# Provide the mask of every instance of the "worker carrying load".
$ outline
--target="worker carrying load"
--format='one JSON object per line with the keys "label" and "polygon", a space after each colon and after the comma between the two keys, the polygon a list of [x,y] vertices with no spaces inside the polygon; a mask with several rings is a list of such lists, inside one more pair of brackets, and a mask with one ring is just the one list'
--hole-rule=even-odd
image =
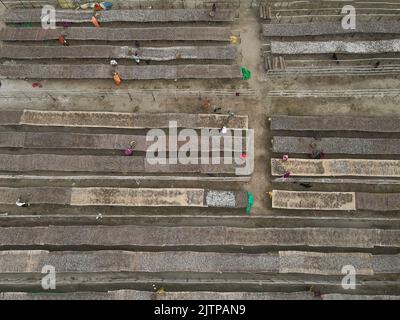
{"label": "worker carrying load", "polygon": [[116,85],[119,86],[121,84],[121,80],[120,76],[118,72],[114,72],[113,78]]}

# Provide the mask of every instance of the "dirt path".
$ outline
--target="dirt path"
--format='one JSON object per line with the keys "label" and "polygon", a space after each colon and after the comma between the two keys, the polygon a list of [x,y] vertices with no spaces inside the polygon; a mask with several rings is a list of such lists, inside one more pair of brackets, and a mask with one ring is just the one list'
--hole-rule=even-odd
{"label": "dirt path", "polygon": [[240,11],[241,41],[240,49],[243,57],[242,65],[252,71],[252,76],[249,82],[250,88],[256,91],[257,99],[256,103],[248,106],[247,112],[249,116],[249,127],[255,130],[255,167],[252,179],[248,187],[248,191],[252,192],[256,201],[253,210],[256,213],[266,208],[265,193],[270,189],[268,179],[269,137],[269,130],[267,130],[268,108],[265,98],[269,89],[267,83],[260,81],[262,75],[261,72],[261,53],[260,48],[262,43],[260,38],[261,26],[254,9],[249,9]]}

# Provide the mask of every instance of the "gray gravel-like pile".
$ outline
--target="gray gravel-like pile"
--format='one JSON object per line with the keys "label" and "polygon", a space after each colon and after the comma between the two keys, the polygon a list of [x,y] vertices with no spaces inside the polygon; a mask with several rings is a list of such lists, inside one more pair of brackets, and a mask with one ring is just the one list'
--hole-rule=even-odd
{"label": "gray gravel-like pile", "polygon": [[365,154],[378,155],[378,154],[387,155],[400,154],[400,139],[376,139],[354,138],[326,138],[316,139],[308,137],[293,137],[275,136],[273,139],[273,151],[277,153],[287,153],[308,154],[312,152],[311,144],[315,143],[317,149],[323,150],[325,153],[334,154],[357,154],[361,155]]}
{"label": "gray gravel-like pile", "polygon": [[236,58],[237,50],[235,46],[191,46],[169,47],[158,48],[156,47],[145,47],[139,48],[124,46],[86,46],[88,45],[67,47],[57,46],[48,47],[40,46],[20,46],[4,45],[0,47],[0,58],[19,59],[112,59],[128,59],[133,60],[136,52],[140,59],[144,60],[159,61],[166,61],[182,59],[203,60],[232,60]]}
{"label": "gray gravel-like pile", "polygon": [[141,41],[159,40],[166,41],[186,40],[201,41],[223,41],[228,42],[231,34],[230,28],[224,27],[167,27],[161,28],[157,27],[149,28],[109,28],[103,27],[99,29],[91,27],[89,28],[85,27],[79,28],[74,27],[70,28],[45,29],[39,28],[5,28],[0,31],[0,40],[7,41],[33,41],[56,40],[62,35],[71,40],[88,40],[111,41],[132,41],[136,40]]}
{"label": "gray gravel-like pile", "polygon": [[[210,10],[198,9],[180,9],[158,10],[113,10],[101,12],[97,20],[101,23],[108,22],[192,22],[207,21],[230,22],[234,20],[234,11],[222,9],[217,11],[214,17],[210,17]],[[6,13],[5,20],[6,23],[21,23],[32,22],[41,23],[42,9],[17,9],[15,10],[10,10]],[[90,22],[93,15],[93,10],[82,11],[70,10],[56,10],[56,22],[64,22],[79,23]]]}
{"label": "gray gravel-like pile", "polygon": [[0,171],[19,172],[51,171],[56,172],[112,172],[116,173],[129,172],[143,172],[145,169],[144,165],[145,157],[139,157],[107,156],[79,155],[66,155],[44,154],[20,155],[0,154]]}
{"label": "gray gravel-like pile", "polygon": [[229,119],[229,127],[233,129],[248,129],[248,116],[243,116],[237,115],[231,119],[228,115],[208,114],[170,113],[129,113],[107,112],[66,111],[52,111],[30,110],[23,111],[0,111],[0,124],[5,125],[25,125],[48,126],[77,127],[127,128],[132,129],[161,128],[161,129],[170,128],[170,121],[175,121],[178,128],[190,128],[195,129],[208,128],[219,129]]}
{"label": "gray gravel-like pile", "polygon": [[235,193],[231,191],[224,191],[209,190],[206,194],[206,205],[212,207],[226,207],[235,208],[236,206],[236,202]]}
{"label": "gray gravel-like pile", "polygon": [[400,118],[390,117],[383,118],[381,117],[359,117],[337,116],[284,116],[277,115],[271,117],[271,129],[274,130],[297,131],[350,131],[373,132],[400,132]]}
{"label": "gray gravel-like pile", "polygon": [[0,273],[20,273],[41,272],[43,265],[53,265],[57,271],[62,273],[67,272],[215,272],[242,272],[246,273],[263,272],[277,272],[279,268],[279,255],[258,254],[224,253],[184,252],[139,252],[117,251],[75,252],[22,251],[0,251]]}
{"label": "gray gravel-like pile", "polygon": [[379,41],[358,41],[354,42],[342,41],[299,41],[287,42],[271,41],[271,52],[274,54],[292,55],[297,54],[318,54],[341,53],[364,54],[391,53],[396,53],[400,52],[400,40],[383,40]]}
{"label": "gray gravel-like pile", "polygon": [[325,35],[348,34],[364,33],[367,34],[400,34],[400,21],[394,21],[389,22],[385,21],[372,21],[366,22],[358,21],[355,29],[343,29],[340,21],[336,22],[305,23],[289,23],[263,24],[263,35],[267,37],[285,37],[306,36]]}
{"label": "gray gravel-like pile", "polygon": [[[341,275],[343,266],[351,265],[355,268],[358,275],[373,275],[374,271],[372,261],[372,255],[361,253],[324,253],[302,252],[280,252],[280,264],[279,273],[305,273],[325,275]],[[396,256],[392,256],[388,259],[391,263],[395,261]],[[379,260],[380,256],[375,257]]]}
{"label": "gray gravel-like pile", "polygon": [[207,291],[189,292],[166,292],[162,294],[158,294],[154,292],[139,291],[131,290],[116,290],[118,291],[100,292],[81,292],[59,293],[35,293],[13,292],[0,293],[0,300],[310,300],[314,299],[313,295],[308,292],[295,292],[291,293],[275,292],[211,292]]}
{"label": "gray gravel-like pile", "polygon": [[386,255],[374,256],[372,257],[372,261],[373,267],[376,273],[386,273],[399,274],[400,272],[400,254],[396,254],[398,255]]}
{"label": "gray gravel-like pile", "polygon": [[212,273],[225,272],[254,273],[294,273],[324,275],[342,275],[343,266],[350,265],[354,266],[358,275],[371,275],[378,274],[399,273],[400,255],[373,255],[366,253],[325,253],[290,251],[282,251],[277,254],[212,253],[183,251],[177,252],[148,252],[114,251],[109,250],[92,252],[48,251],[0,251],[0,273],[39,273],[44,265],[52,265],[59,273],[98,272],[194,272]]}
{"label": "gray gravel-like pile", "polygon": [[394,230],[339,228],[236,228],[215,226],[211,227],[173,227],[127,226],[50,226],[48,227],[20,227],[0,228],[0,245],[13,247],[24,246],[85,246],[89,245],[98,246],[186,246],[228,246],[232,245],[255,246],[294,246],[360,248],[372,248],[376,246],[389,247],[400,247],[400,231]]}
{"label": "gray gravel-like pile", "polygon": [[0,64],[0,76],[12,79],[109,79],[111,82],[115,70],[119,73],[122,80],[142,80],[163,79],[167,80],[184,79],[242,79],[241,68],[237,65],[179,65],[175,66],[171,65],[129,66],[122,66],[120,65],[115,68],[109,65],[92,64],[88,65],[59,65],[37,64],[32,65],[28,64],[21,65],[13,63]]}

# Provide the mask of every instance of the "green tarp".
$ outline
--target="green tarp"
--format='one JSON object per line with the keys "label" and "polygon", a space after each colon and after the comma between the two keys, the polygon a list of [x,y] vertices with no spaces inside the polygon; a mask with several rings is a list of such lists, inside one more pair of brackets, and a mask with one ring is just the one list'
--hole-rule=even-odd
{"label": "green tarp", "polygon": [[253,205],[253,197],[252,193],[248,192],[248,205],[246,209],[246,214],[248,214],[249,216],[252,207]]}
{"label": "green tarp", "polygon": [[250,71],[243,67],[242,66],[241,70],[243,77],[243,78],[241,79],[246,80],[250,79],[251,76],[251,72]]}

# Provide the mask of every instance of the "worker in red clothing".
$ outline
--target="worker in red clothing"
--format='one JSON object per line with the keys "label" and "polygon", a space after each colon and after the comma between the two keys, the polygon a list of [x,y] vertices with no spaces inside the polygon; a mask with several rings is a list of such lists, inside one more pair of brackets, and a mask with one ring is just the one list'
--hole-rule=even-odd
{"label": "worker in red clothing", "polygon": [[61,35],[58,40],[60,44],[64,46],[68,46],[69,44],[66,39],[63,35]]}
{"label": "worker in red clothing", "polygon": [[94,6],[94,10],[97,11],[103,10],[103,9],[99,3],[95,3]]}

